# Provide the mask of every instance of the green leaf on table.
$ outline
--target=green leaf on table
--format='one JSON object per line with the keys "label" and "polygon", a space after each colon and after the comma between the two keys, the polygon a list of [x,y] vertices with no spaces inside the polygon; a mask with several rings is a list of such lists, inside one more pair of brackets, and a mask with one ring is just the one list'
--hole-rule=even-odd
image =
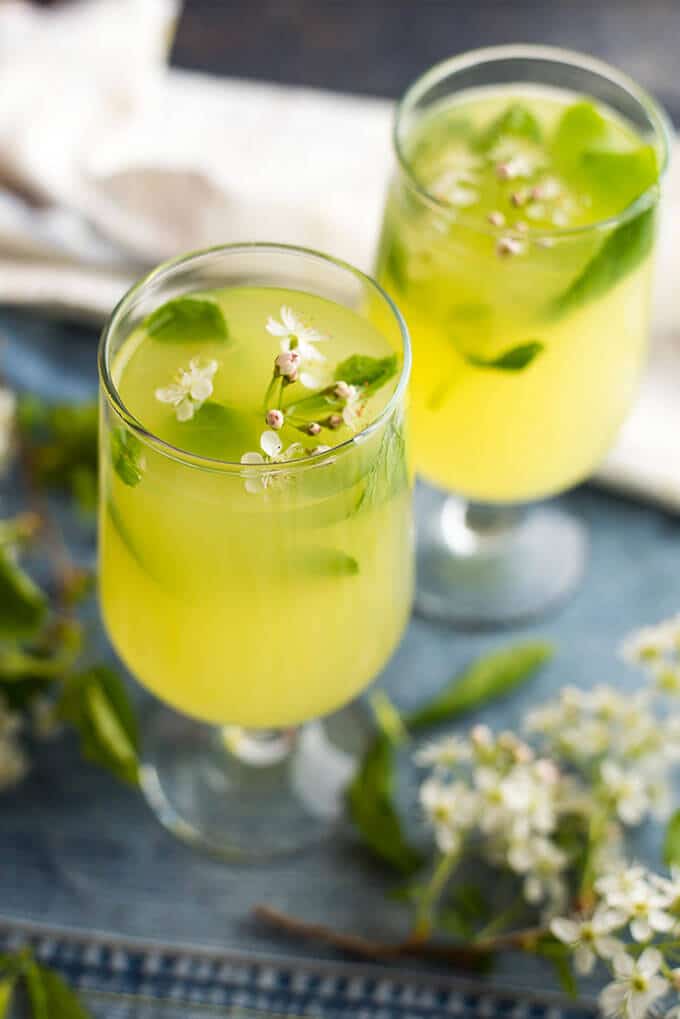
{"label": "green leaf on table", "polygon": [[[390,724],[388,732],[380,728],[363,757],[356,773],[346,791],[346,800],[349,816],[361,837],[364,844],[372,854],[406,878],[418,870],[424,861],[422,854],[408,842],[394,800],[395,770],[394,754],[396,745],[401,741]],[[378,726],[385,717],[384,697],[379,712],[375,715]]]}
{"label": "green leaf on table", "polygon": [[138,764],[139,736],[136,718],[124,685],[115,672],[103,666],[97,666],[70,678],[66,681],[59,707],[59,713],[62,718],[74,725],[80,736],[82,753],[85,758],[106,768],[123,781],[133,784],[138,782]]}
{"label": "green leaf on table", "polygon": [[540,125],[537,119],[526,106],[520,103],[513,103],[496,118],[492,122],[482,133],[477,140],[477,148],[483,152],[488,152],[503,138],[510,136],[522,138],[535,144],[540,144],[542,140],[542,133]]}
{"label": "green leaf on table", "polygon": [[17,563],[7,548],[0,546],[0,638],[28,637],[34,635],[39,629],[46,617],[48,605],[46,595]]}
{"label": "green leaf on table", "polygon": [[75,498],[82,509],[90,511],[96,506],[98,449],[98,407],[95,401],[73,404],[49,405],[33,395],[20,398],[17,418],[20,433],[29,455],[33,471],[38,481],[47,487],[67,491]]}
{"label": "green leaf on table", "polygon": [[658,163],[656,151],[652,145],[643,145],[632,151],[624,152],[602,149],[592,149],[585,151],[581,157],[581,164],[583,171],[587,176],[589,188],[592,192],[599,193],[613,207],[623,210],[658,180]]}
{"label": "green leaf on table", "polygon": [[92,1019],[91,1013],[82,1004],[78,996],[68,985],[58,973],[51,969],[41,966],[37,966],[47,1006],[47,1019]]}
{"label": "green leaf on table", "polygon": [[376,358],[365,355],[356,354],[338,364],[335,373],[337,380],[343,380],[349,385],[355,385],[365,387],[364,392],[372,393],[378,390],[397,373],[398,364],[396,354],[382,358]]}
{"label": "green leaf on table", "polygon": [[669,867],[673,866],[680,867],[680,808],[673,815],[667,825],[664,839],[663,852],[663,859],[665,864]]}
{"label": "green leaf on table", "polygon": [[12,1002],[15,981],[11,978],[0,979],[0,1019],[9,1019],[10,1009]]}
{"label": "green leaf on table", "polygon": [[159,307],[145,319],[144,326],[148,334],[157,340],[170,343],[199,341],[203,342],[226,341],[229,335],[227,324],[219,304],[211,298],[186,295],[171,300]]}
{"label": "green leaf on table", "polygon": [[546,642],[528,642],[494,651],[477,659],[450,680],[441,692],[426,704],[404,716],[403,720],[408,730],[417,730],[451,720],[478,709],[493,700],[507,695],[532,677],[540,667],[551,658],[554,652],[553,646]]}
{"label": "green leaf on table", "polygon": [[640,265],[652,249],[655,236],[655,208],[649,208],[609,233],[599,249],[576,278],[549,306],[548,313],[552,318],[557,318],[579,306],[600,297]]}
{"label": "green leaf on table", "polygon": [[544,351],[545,345],[537,340],[531,340],[507,350],[497,357],[489,359],[480,358],[469,354],[463,354],[468,363],[478,368],[509,372],[515,372],[522,371],[532,363],[536,357]]}
{"label": "green leaf on table", "polygon": [[32,958],[26,958],[23,967],[23,977],[31,1010],[32,1019],[50,1019],[50,1012],[47,991],[44,983],[41,969]]}
{"label": "green leaf on table", "polygon": [[319,546],[310,546],[297,549],[295,553],[294,567],[296,571],[305,576],[331,577],[354,576],[360,572],[359,563],[355,558],[341,550]]}
{"label": "green leaf on table", "polygon": [[113,429],[110,437],[111,461],[114,470],[123,483],[134,488],[142,480],[145,468],[144,452],[142,444],[138,438],[126,428],[121,426]]}
{"label": "green leaf on table", "polygon": [[550,962],[554,968],[557,979],[563,991],[571,997],[576,997],[578,993],[578,985],[571,964],[571,954],[568,946],[559,942],[550,936],[540,939],[535,948],[536,954]]}
{"label": "green leaf on table", "polygon": [[554,158],[565,167],[577,165],[583,152],[596,146],[604,140],[608,133],[608,125],[606,120],[593,103],[584,99],[567,107],[559,121],[552,142],[552,150]]}

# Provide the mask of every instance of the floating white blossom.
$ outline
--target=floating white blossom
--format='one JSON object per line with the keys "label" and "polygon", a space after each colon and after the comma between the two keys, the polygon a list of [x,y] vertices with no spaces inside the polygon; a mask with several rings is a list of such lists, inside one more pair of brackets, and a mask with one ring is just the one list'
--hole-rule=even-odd
{"label": "floating white blossom", "polygon": [[[267,332],[281,339],[281,353],[297,352],[299,359],[295,366],[295,375],[305,388],[319,388],[324,384],[325,376],[322,366],[326,359],[322,353],[314,345],[327,339],[327,337],[315,329],[307,325],[291,307],[282,306],[280,310],[281,322],[270,316],[266,325]],[[287,370],[281,374],[290,374]]]}
{"label": "floating white blossom", "polygon": [[217,361],[194,358],[190,361],[188,368],[180,371],[176,377],[176,381],[168,386],[156,389],[155,393],[156,399],[174,407],[177,420],[183,422],[191,420],[196,412],[213,393],[213,379],[218,367]]}
{"label": "floating white blossom", "polygon": [[[284,462],[298,458],[304,454],[304,448],[301,443],[294,443],[284,450],[282,441],[275,431],[266,430],[260,437],[260,444],[262,452],[257,451],[247,452],[242,455],[240,462],[244,465],[259,466]],[[258,470],[257,472],[243,472],[245,479],[244,486],[247,492],[254,494],[260,493],[280,480],[285,481],[287,476]]]}

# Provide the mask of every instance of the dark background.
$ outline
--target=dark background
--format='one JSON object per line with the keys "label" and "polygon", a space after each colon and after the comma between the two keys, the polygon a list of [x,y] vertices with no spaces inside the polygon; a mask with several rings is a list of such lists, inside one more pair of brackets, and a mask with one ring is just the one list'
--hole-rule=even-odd
{"label": "dark background", "polygon": [[680,121],[680,0],[439,0],[187,0],[173,51],[173,63],[179,66],[235,76],[392,97],[400,95],[408,83],[431,64],[447,56],[484,45],[514,42],[548,43],[585,51],[616,64],[657,95]]}

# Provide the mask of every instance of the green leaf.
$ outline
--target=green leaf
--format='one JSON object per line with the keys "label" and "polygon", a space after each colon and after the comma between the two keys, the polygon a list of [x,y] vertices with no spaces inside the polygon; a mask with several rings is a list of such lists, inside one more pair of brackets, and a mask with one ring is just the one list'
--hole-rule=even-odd
{"label": "green leaf", "polygon": [[655,208],[649,208],[609,233],[600,248],[573,282],[550,305],[548,311],[551,318],[559,317],[579,306],[600,297],[640,265],[651,251],[654,243],[656,219]]}
{"label": "green leaf", "polygon": [[564,992],[571,997],[576,997],[578,993],[578,986],[571,965],[571,955],[568,947],[549,936],[540,941],[535,947],[536,954],[548,960],[552,965],[559,983]]}
{"label": "green leaf", "polygon": [[20,399],[18,414],[19,429],[27,449],[33,472],[38,481],[47,487],[69,492],[84,510],[92,510],[96,503],[98,450],[98,407],[96,401],[82,403],[50,405],[33,396],[27,396]]}
{"label": "green leaf", "polygon": [[488,152],[503,138],[509,136],[519,137],[536,144],[540,144],[542,140],[542,134],[539,122],[533,114],[522,103],[513,103],[491,123],[478,139],[477,148],[483,152]]}
{"label": "green leaf", "polygon": [[91,1013],[82,1004],[77,995],[66,983],[58,973],[45,967],[38,967],[47,1004],[47,1013],[48,1019],[92,1019]]}
{"label": "green leaf", "polygon": [[145,468],[143,446],[139,439],[126,428],[121,426],[113,429],[110,437],[111,459],[113,469],[124,484],[134,487],[142,480]]}
{"label": "green leaf", "polygon": [[103,666],[97,666],[69,678],[66,683],[59,706],[60,716],[74,725],[80,735],[82,752],[85,758],[106,768],[120,779],[134,785],[138,780],[138,762],[139,736],[136,718],[123,683],[113,671]]}
{"label": "green leaf", "polygon": [[559,121],[552,143],[552,149],[555,159],[564,166],[577,166],[582,152],[596,146],[605,139],[608,133],[607,121],[592,102],[582,100],[566,108]]}
{"label": "green leaf", "polygon": [[530,365],[538,355],[544,351],[545,345],[537,340],[532,340],[507,350],[496,358],[490,359],[479,358],[468,354],[463,355],[468,362],[478,368],[510,372],[516,372],[521,371]]}
{"label": "green leaf", "polygon": [[294,564],[295,570],[306,576],[330,577],[351,576],[357,575],[360,570],[358,560],[341,550],[314,546],[309,546],[296,550]]}
{"label": "green leaf", "polygon": [[479,658],[452,679],[432,700],[404,717],[404,723],[409,730],[415,730],[452,720],[477,709],[497,698],[505,696],[532,677],[539,667],[551,658],[554,652],[553,646],[545,642],[529,642],[498,650]]}
{"label": "green leaf", "polygon": [[171,300],[158,308],[147,317],[144,324],[147,333],[155,339],[165,342],[190,342],[194,341],[205,342],[224,341],[228,339],[228,328],[222,310],[216,301],[210,298],[186,295]]}
{"label": "green leaf", "polygon": [[11,638],[32,636],[38,631],[45,619],[47,612],[47,599],[44,593],[14,560],[6,548],[0,546],[0,638]]}
{"label": "green leaf", "polygon": [[652,145],[644,145],[632,151],[624,152],[605,150],[588,150],[581,156],[581,164],[591,192],[599,192],[612,208],[623,210],[655,183],[658,178],[658,164],[656,151]]}
{"label": "green leaf", "polygon": [[23,976],[31,1009],[32,1019],[50,1019],[47,991],[42,978],[42,972],[33,959],[29,958],[24,962],[23,971]]}
{"label": "green leaf", "polygon": [[398,365],[397,356],[393,355],[382,358],[376,358],[365,355],[357,354],[348,358],[337,366],[335,374],[337,380],[342,380],[351,385],[364,386],[366,392],[375,392],[380,388],[396,374]]}
{"label": "green leaf", "polygon": [[398,813],[394,803],[394,744],[388,735],[381,732],[374,738],[346,792],[348,813],[364,844],[372,854],[405,877],[415,873],[424,861],[422,854],[408,842]]}
{"label": "green leaf", "polygon": [[667,826],[664,839],[663,852],[663,860],[667,866],[680,866],[680,809],[674,813]]}
{"label": "green leaf", "polygon": [[0,1019],[9,1019],[10,1009],[12,1002],[14,986],[14,979],[6,978],[8,979],[0,979]]}

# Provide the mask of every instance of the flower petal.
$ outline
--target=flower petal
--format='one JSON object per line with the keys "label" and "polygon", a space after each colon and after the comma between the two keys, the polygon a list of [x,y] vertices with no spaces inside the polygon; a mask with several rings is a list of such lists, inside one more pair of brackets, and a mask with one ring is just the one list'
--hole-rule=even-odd
{"label": "flower petal", "polygon": [[155,389],[155,398],[161,402],[175,406],[185,397],[186,393],[184,387],[174,384],[164,387]]}
{"label": "flower petal", "polygon": [[245,491],[249,494],[260,494],[264,487],[260,478],[249,478],[244,481]]}
{"label": "flower petal", "polygon": [[186,395],[179,404],[176,405],[176,416],[178,421],[183,422],[189,421],[193,418],[196,408],[191,399]]}
{"label": "flower petal", "polygon": [[251,452],[247,452],[242,455],[240,462],[243,464],[264,464],[264,459],[261,453],[256,451]]}
{"label": "flower petal", "polygon": [[280,437],[273,431],[269,430],[262,433],[260,440],[261,447],[266,455],[273,459],[279,456],[282,449],[282,443]]}
{"label": "flower petal", "polygon": [[565,918],[554,918],[550,924],[550,929],[554,936],[560,941],[566,944],[571,944],[578,941],[580,934],[580,925],[575,921]]}
{"label": "flower petal", "polygon": [[213,392],[213,382],[210,378],[197,373],[192,380],[190,391],[192,398],[197,401],[203,402],[209,398]]}
{"label": "flower petal", "polygon": [[663,963],[663,957],[660,951],[655,948],[649,947],[644,950],[637,963],[637,967],[640,973],[647,977],[652,976],[659,971]]}

